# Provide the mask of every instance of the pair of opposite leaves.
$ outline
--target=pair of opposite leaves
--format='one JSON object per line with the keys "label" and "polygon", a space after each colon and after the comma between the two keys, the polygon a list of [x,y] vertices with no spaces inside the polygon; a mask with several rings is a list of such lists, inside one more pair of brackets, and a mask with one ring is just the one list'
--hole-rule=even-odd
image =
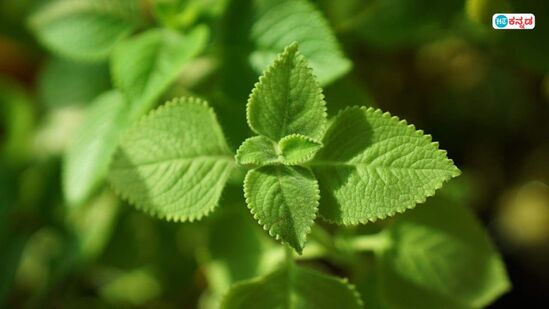
{"label": "pair of opposite leaves", "polygon": [[[191,98],[177,99],[162,106],[129,129],[121,140],[111,166],[109,178],[115,190],[131,203],[149,213],[169,220],[190,221],[204,217],[216,207],[224,186],[237,163],[250,168],[243,184],[248,207],[258,222],[276,238],[301,252],[318,212],[324,219],[338,224],[351,225],[373,221],[405,211],[433,194],[447,180],[458,175],[459,171],[429,136],[391,115],[371,108],[351,107],[342,111],[328,123],[322,90],[295,43],[288,46],[265,71],[254,88],[247,104],[247,117],[250,128],[258,135],[245,140],[234,157],[226,142],[213,110],[202,100]],[[318,210],[321,195],[322,203]]]}

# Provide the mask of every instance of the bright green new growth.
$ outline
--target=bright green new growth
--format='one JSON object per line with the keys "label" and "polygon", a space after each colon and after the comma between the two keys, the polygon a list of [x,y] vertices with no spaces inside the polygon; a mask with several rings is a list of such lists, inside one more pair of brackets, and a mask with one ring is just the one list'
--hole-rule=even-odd
{"label": "bright green new growth", "polygon": [[[312,187],[305,186],[302,193],[287,184],[292,183],[299,184],[308,178],[287,168],[275,167],[281,165],[306,165],[312,168],[319,182],[323,201],[320,207],[320,213],[325,220],[346,225],[374,221],[414,207],[431,195],[447,180],[458,175],[459,171],[430,138],[406,123],[378,110],[355,107],[344,110],[333,121],[325,135],[326,113],[322,92],[306,61],[297,50],[297,44],[293,43],[285,49],[259,79],[248,101],[247,112],[249,126],[260,135],[247,139],[237,151],[236,160],[239,164],[252,167],[275,164],[274,168],[262,168],[248,172],[244,187],[247,204],[254,215],[268,232],[300,253],[315,216],[318,201]],[[317,184],[315,176],[310,174],[310,184]],[[322,144],[314,140],[323,138]]]}
{"label": "bright green new growth", "polygon": [[261,136],[247,139],[237,152],[236,159],[239,164],[260,166],[276,164],[271,167],[263,167],[248,172],[243,186],[248,206],[254,216],[269,234],[301,253],[316,216],[319,198],[318,183],[309,168],[284,166],[307,162],[320,147],[320,143],[314,140],[321,138],[325,131],[326,117],[326,109],[322,91],[306,61],[298,51],[298,43],[293,43],[286,48],[260,78],[249,98],[247,108],[247,117],[250,128]]}
{"label": "bright green new growth", "polygon": [[281,139],[279,143],[279,147],[282,158],[282,163],[289,165],[301,164],[306,162],[310,160],[322,146],[321,143],[303,135],[294,134],[285,137]]}
{"label": "bright green new growth", "polygon": [[254,136],[245,140],[238,149],[236,153],[235,159],[238,164],[246,166],[246,165],[253,166],[259,166],[275,164],[279,162],[278,154],[276,149],[277,147],[277,143],[263,136]]}
{"label": "bright green new growth", "polygon": [[387,217],[414,207],[418,203],[422,203],[449,179],[457,176],[461,173],[446,156],[446,152],[438,149],[438,144],[431,141],[431,137],[395,117],[372,108],[352,107],[341,112],[334,119],[323,140],[324,147],[310,163],[319,181],[323,199],[320,211],[321,216],[329,221],[345,225],[363,223]]}
{"label": "bright green new growth", "polygon": [[40,41],[51,50],[67,57],[80,60],[97,61],[105,59],[117,42],[130,34],[138,26],[131,12],[136,10],[136,4],[126,1],[82,0],[59,0],[47,4],[31,17],[30,26]]}
{"label": "bright green new growth", "polygon": [[286,48],[260,78],[253,90],[248,101],[247,110],[247,117],[250,128],[256,133],[277,141],[290,134],[300,134],[315,139],[321,139],[325,130],[326,118],[326,108],[322,91],[303,56],[299,53],[297,43],[293,43]]}
{"label": "bright green new growth", "polygon": [[199,219],[213,210],[217,204],[223,188],[234,165],[233,159],[213,110],[203,101],[196,99],[175,100],[156,110],[129,129],[120,141],[119,148],[113,159],[109,176],[110,182],[117,192],[137,207],[149,213],[169,220],[188,221]]}
{"label": "bright green new growth", "polygon": [[294,248],[300,254],[305,244],[307,235],[310,231],[316,216],[319,198],[318,184],[311,171],[306,168],[277,165],[275,166],[266,166],[249,171],[244,182],[244,190],[247,204],[254,216],[269,234]]}
{"label": "bright green new growth", "polygon": [[238,164],[246,166],[260,166],[277,164],[278,163],[286,165],[294,165],[304,163],[311,159],[314,155],[321,147],[321,143],[302,135],[294,134],[283,138],[277,143],[263,136],[256,136],[246,139],[238,149],[235,158]]}
{"label": "bright green new growth", "polygon": [[326,309],[341,308],[356,309],[364,307],[360,298],[354,287],[345,280],[334,278],[315,271],[306,269],[292,264],[288,264],[266,276],[235,284],[222,300],[221,309],[259,308],[272,309],[276,308],[285,309],[302,309],[309,308]]}

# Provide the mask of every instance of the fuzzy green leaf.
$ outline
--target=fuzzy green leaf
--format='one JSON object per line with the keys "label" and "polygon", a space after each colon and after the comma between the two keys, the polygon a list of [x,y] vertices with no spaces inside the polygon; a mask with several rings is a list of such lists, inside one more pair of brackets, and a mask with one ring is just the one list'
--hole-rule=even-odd
{"label": "fuzzy green leaf", "polygon": [[332,277],[312,270],[293,265],[288,265],[268,275],[235,284],[223,299],[221,305],[221,309],[241,309],[248,308],[277,309],[304,309],[308,308],[323,309],[343,308],[348,309],[362,308],[362,302],[358,293],[346,280]]}
{"label": "fuzzy green leaf", "polygon": [[300,134],[315,139],[320,139],[325,131],[326,119],[326,109],[322,90],[316,81],[304,57],[299,53],[297,44],[293,43],[285,49],[259,79],[250,96],[247,107],[247,117],[250,128],[256,133],[277,141],[290,134]]}
{"label": "fuzzy green leaf", "polygon": [[106,58],[116,43],[131,33],[137,27],[137,22],[134,17],[137,6],[130,1],[78,0],[59,0],[48,3],[36,12],[30,19],[30,25],[40,42],[53,51],[70,58],[81,60],[101,60]]}
{"label": "fuzzy green leaf", "polygon": [[238,164],[243,165],[254,165],[258,166],[274,164],[278,163],[278,155],[275,148],[275,143],[269,139],[263,136],[255,136],[245,140],[241,145],[237,151],[235,158]]}
{"label": "fuzzy green leaf", "polygon": [[113,52],[111,67],[114,83],[126,96],[132,107],[132,114],[138,117],[154,103],[177,77],[186,63],[202,51],[206,43],[208,35],[207,27],[198,27],[184,36],[172,30],[162,29],[153,29],[125,41],[118,45]]}
{"label": "fuzzy green leaf", "polygon": [[278,144],[263,136],[257,136],[246,139],[239,148],[235,157],[237,162],[242,165],[260,166],[277,164],[294,165],[306,162],[313,157],[320,148],[322,144],[302,135],[294,134],[282,138]]}
{"label": "fuzzy green leaf", "polygon": [[323,200],[320,210],[321,216],[330,221],[344,225],[363,223],[387,217],[414,207],[433,194],[447,180],[461,173],[446,156],[446,152],[438,149],[438,144],[431,141],[431,137],[400,120],[378,110],[353,107],[343,111],[334,119],[323,140],[324,147],[310,163],[319,181]]}
{"label": "fuzzy green leaf", "polygon": [[510,288],[510,284],[502,260],[483,229],[469,209],[446,200],[436,197],[426,205],[413,210],[398,218],[387,232],[391,239],[392,246],[381,252],[382,287],[386,301],[396,308],[481,308],[486,306]]}
{"label": "fuzzy green leaf", "polygon": [[249,171],[244,182],[244,190],[248,207],[254,216],[270,235],[294,248],[300,254],[316,217],[319,198],[318,184],[310,170],[302,167],[292,167],[280,165],[266,166]]}
{"label": "fuzzy green leaf", "polygon": [[224,186],[234,165],[233,159],[213,110],[203,101],[191,98],[185,98],[172,101],[156,110],[129,129],[120,141],[119,147],[111,165],[109,179],[115,190],[132,204],[153,215],[170,220],[189,221],[199,219],[213,210],[217,204]]}
{"label": "fuzzy green leaf", "polygon": [[252,27],[251,37],[256,46],[250,57],[252,65],[260,72],[275,59],[277,53],[281,51],[286,45],[296,41],[300,43],[302,53],[309,61],[314,73],[318,78],[320,84],[325,85],[348,72],[351,67],[351,62],[344,56],[328,23],[322,15],[308,0],[293,0],[277,1],[269,0],[260,2],[258,17]]}
{"label": "fuzzy green leaf", "polygon": [[294,134],[285,137],[281,139],[279,143],[279,147],[282,158],[281,160],[283,164],[292,165],[304,163],[311,159],[320,148],[321,148],[322,144],[314,140],[302,135]]}
{"label": "fuzzy green leaf", "polygon": [[91,104],[86,112],[83,123],[76,133],[75,141],[70,146],[63,159],[63,176],[62,174],[64,196],[69,205],[81,205],[94,191],[107,175],[110,159],[116,148],[119,134],[126,126],[125,112],[127,107],[123,97],[118,91],[113,90],[100,96]]}

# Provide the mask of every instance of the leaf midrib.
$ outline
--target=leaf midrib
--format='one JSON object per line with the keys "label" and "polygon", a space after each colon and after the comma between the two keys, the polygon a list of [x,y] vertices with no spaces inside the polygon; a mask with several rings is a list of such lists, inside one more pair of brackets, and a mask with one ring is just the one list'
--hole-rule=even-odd
{"label": "leaf midrib", "polygon": [[423,168],[419,167],[415,168],[411,167],[398,167],[387,165],[371,164],[362,162],[354,163],[326,160],[321,160],[317,161],[312,161],[305,164],[310,167],[317,167],[315,168],[322,167],[353,167],[351,168],[363,167],[368,169],[377,168],[382,168],[392,170],[416,170],[439,171],[450,171],[453,169],[437,168]]}
{"label": "leaf midrib", "polygon": [[219,155],[215,156],[208,156],[186,157],[172,158],[160,160],[146,162],[142,162],[131,165],[125,166],[117,166],[116,169],[129,169],[134,168],[137,166],[139,167],[160,164],[171,163],[175,161],[206,161],[210,160],[215,161],[225,161],[232,162],[234,161],[232,156],[224,155]]}

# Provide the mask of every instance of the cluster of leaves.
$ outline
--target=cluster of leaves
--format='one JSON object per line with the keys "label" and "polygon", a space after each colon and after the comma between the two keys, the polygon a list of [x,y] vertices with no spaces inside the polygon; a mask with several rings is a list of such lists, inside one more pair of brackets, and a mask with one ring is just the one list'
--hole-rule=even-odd
{"label": "cluster of leaves", "polygon": [[[403,120],[357,101],[328,119],[323,88],[351,71],[351,61],[344,55],[327,21],[318,9],[306,0],[232,1],[228,8],[191,1],[182,15],[179,2],[158,1],[151,11],[162,25],[152,28],[140,2],[120,0],[58,0],[47,2],[30,17],[29,24],[39,42],[62,59],[52,58],[43,74],[43,100],[50,105],[69,105],[65,102],[90,101],[75,138],[63,155],[62,180],[64,202],[72,209],[75,233],[82,244],[81,253],[89,258],[98,254],[117,211],[117,200],[104,191],[106,179],[120,198],[153,216],[172,221],[196,221],[212,214],[206,223],[210,238],[207,257],[198,258],[204,264],[215,303],[223,308],[295,308],[428,307],[465,308],[486,306],[510,288],[502,260],[474,216],[454,200],[431,196],[460,171],[431,137]],[[222,110],[227,107],[213,99],[208,104],[200,92],[156,106],[182,73],[194,74],[188,66],[210,50],[218,32],[202,23],[208,16],[195,17],[196,10],[211,17],[226,9],[231,14],[231,5],[237,8],[252,7],[248,38],[254,47],[245,54],[246,62],[257,74],[262,73],[249,96],[245,115],[251,134],[237,149],[232,143],[241,141],[240,134],[233,133]],[[366,41],[386,47],[421,38],[423,29],[447,15],[445,11],[411,22],[410,34],[387,26],[381,41],[371,26],[360,32]],[[232,203],[242,209],[245,204],[259,225],[286,248],[286,259],[280,258],[280,246],[256,241],[256,232],[239,210],[228,210]],[[351,280],[342,279],[295,262],[318,257],[351,270],[341,272]],[[394,216],[383,231],[373,234],[348,236],[348,231]],[[368,283],[358,280],[363,251],[373,252],[375,270],[366,276]],[[379,2],[368,9],[374,16],[377,10],[393,10],[389,3]],[[229,74],[244,77],[246,68],[230,67]],[[228,43],[221,54],[243,53]],[[137,278],[149,277],[147,268],[134,273]],[[234,104],[227,109],[244,111],[243,104]],[[270,259],[276,262],[264,267],[257,266]],[[372,18],[372,25],[389,23]],[[403,14],[410,9],[399,9],[394,14]],[[335,101],[332,106],[349,105]],[[427,205],[407,211],[427,201]],[[111,83],[104,82],[110,72]],[[233,187],[240,189],[234,198]],[[223,101],[226,93],[216,96]],[[256,257],[254,250],[265,256]]]}
{"label": "cluster of leaves", "polygon": [[[235,155],[237,164],[249,169],[244,181],[244,192],[248,207],[256,219],[271,235],[301,254],[317,214],[321,193],[323,197],[320,214],[327,221],[344,225],[365,223],[403,212],[426,199],[447,180],[460,172],[430,138],[403,121],[373,108],[353,107],[343,110],[328,125],[322,91],[304,57],[299,53],[297,44],[291,44],[277,57],[260,78],[249,98],[247,109],[248,124],[257,135],[244,141]],[[235,166],[231,153],[212,109],[200,99],[184,98],[167,103],[130,128],[124,135],[112,163],[109,178],[116,191],[139,208],[159,217],[179,221],[191,221],[209,214],[217,205],[224,186]],[[281,268],[263,278],[234,286],[221,303],[223,308],[247,308],[262,301],[267,308],[282,304],[288,307],[330,307],[334,304],[347,303],[347,307],[359,307],[362,303],[353,288],[337,280],[296,267],[291,260]],[[406,278],[420,278],[420,284],[430,285],[439,278],[423,277],[432,272],[454,276],[457,269],[473,266],[473,261],[461,260],[455,265],[444,263],[416,274],[415,265],[434,258],[422,255],[433,245],[434,256],[452,255],[470,250],[446,244],[449,240],[431,230],[426,231],[413,227],[408,231],[397,225],[392,232],[400,245],[382,252],[389,272],[397,271]],[[495,257],[488,242],[470,238],[466,243],[486,252],[484,261],[492,264],[486,274],[497,286],[489,285],[469,299],[456,300],[473,306],[484,305],[507,288],[501,262]],[[408,250],[409,242],[415,247],[424,239],[426,248]],[[441,295],[447,295],[445,279],[441,279]],[[439,218],[431,217],[426,221],[436,223]],[[314,297],[313,290],[327,298]],[[474,237],[482,236],[482,231],[475,231]],[[441,243],[445,248],[437,252]]]}

